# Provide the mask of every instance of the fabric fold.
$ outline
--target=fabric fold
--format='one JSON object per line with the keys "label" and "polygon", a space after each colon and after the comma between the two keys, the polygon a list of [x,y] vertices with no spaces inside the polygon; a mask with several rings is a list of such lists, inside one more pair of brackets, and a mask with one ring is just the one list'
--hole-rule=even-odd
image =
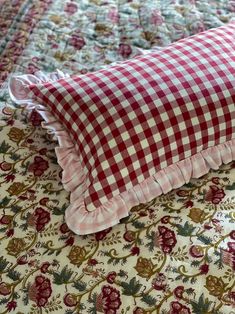
{"label": "fabric fold", "polygon": [[86,183],[86,178],[80,161],[77,147],[71,139],[69,134],[62,124],[56,120],[52,113],[46,107],[38,103],[32,95],[29,86],[42,83],[55,81],[70,76],[58,70],[56,72],[47,75],[39,71],[34,75],[24,75],[12,77],[9,83],[9,92],[12,99],[15,103],[25,106],[29,110],[36,109],[45,121],[41,124],[49,132],[53,134],[59,145],[55,150],[59,165],[63,168],[62,181],[63,185],[66,191],[70,192],[70,205],[66,210],[65,217],[68,227],[77,234],[83,235],[100,231],[119,223],[120,219],[128,216],[131,208],[141,203],[147,202],[163,193],[165,194],[173,189],[178,188],[189,182],[190,178],[198,178],[205,174],[211,169],[217,169],[223,163],[227,164],[235,159],[235,139],[226,142],[213,147],[210,147],[190,157],[175,163],[159,171],[139,184],[128,190],[114,197],[104,204],[92,211],[88,211],[84,200],[84,194],[87,188]]}

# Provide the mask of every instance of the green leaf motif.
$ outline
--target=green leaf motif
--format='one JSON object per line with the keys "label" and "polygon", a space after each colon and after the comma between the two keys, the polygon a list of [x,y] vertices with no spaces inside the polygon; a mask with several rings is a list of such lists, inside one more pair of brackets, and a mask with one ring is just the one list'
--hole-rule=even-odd
{"label": "green leaf motif", "polygon": [[205,245],[209,245],[212,241],[212,239],[204,235],[200,235],[199,237],[198,235],[198,240],[205,244]]}
{"label": "green leaf motif", "polygon": [[82,291],[86,291],[85,290],[87,286],[88,285],[84,282],[80,281],[75,281],[73,285],[76,289],[82,292]]}
{"label": "green leaf motif", "polygon": [[143,297],[141,299],[143,302],[150,306],[153,306],[157,304],[157,300],[153,297],[150,295],[143,295]]}
{"label": "green leaf motif", "polygon": [[65,204],[61,207],[62,208],[56,207],[52,208],[53,215],[58,215],[56,216],[63,215],[64,215],[65,211],[67,207]]}
{"label": "green leaf motif", "polygon": [[28,305],[29,301],[29,297],[27,291],[24,295],[23,299],[23,303],[25,306]]}
{"label": "green leaf motif", "polygon": [[10,160],[11,159],[14,161],[16,161],[20,159],[22,157],[18,154],[13,154],[10,156]]}
{"label": "green leaf motif", "polygon": [[8,93],[6,92],[1,92],[0,99],[1,102],[6,102],[8,99]]}
{"label": "green leaf motif", "polygon": [[187,236],[191,236],[196,228],[197,227],[192,226],[194,225],[189,224],[189,222],[185,222],[185,224],[183,225],[177,224],[176,226],[178,230],[178,232],[177,230],[178,235]]}
{"label": "green leaf motif", "polygon": [[73,274],[73,271],[67,268],[69,267],[65,266],[61,271],[62,272],[57,272],[53,273],[54,279],[54,283],[58,285],[66,284],[68,283],[70,279]]}
{"label": "green leaf motif", "polygon": [[8,301],[8,299],[6,298],[1,298],[0,301],[0,305],[3,304],[7,303]]}
{"label": "green leaf motif", "polygon": [[189,188],[193,188],[194,186],[194,184],[190,182],[186,184],[185,183],[184,187]]}
{"label": "green leaf motif", "polygon": [[58,163],[57,158],[53,156],[52,157],[51,155],[50,160],[52,163],[57,165]]}
{"label": "green leaf motif", "polygon": [[138,280],[137,282],[135,277],[131,279],[129,283],[125,282],[121,282],[121,286],[123,287],[123,294],[128,296],[132,296],[138,293],[140,290],[142,286],[142,284],[140,284]]}
{"label": "green leaf motif", "polygon": [[213,303],[207,299],[209,298],[205,298],[203,293],[201,295],[198,300],[199,301],[191,301],[192,309],[193,307],[193,312],[199,314],[204,314],[209,312],[210,305]]}
{"label": "green leaf motif", "polygon": [[4,228],[0,228],[0,233],[5,233],[6,232],[8,228],[6,227],[2,227]]}
{"label": "green leaf motif", "polygon": [[192,283],[190,284],[195,284],[197,282],[197,278],[193,277],[194,278],[191,278],[190,282]]}
{"label": "green leaf motif", "polygon": [[191,266],[194,267],[198,268],[201,262],[202,261],[194,260],[191,262]]}
{"label": "green leaf motif", "polygon": [[13,213],[17,213],[21,211],[23,209],[21,207],[17,205],[13,205],[11,208],[11,210]]}
{"label": "green leaf motif", "polygon": [[[91,314],[96,314],[97,313],[95,305],[94,307],[90,307],[88,310],[88,313]],[[74,313],[74,312],[75,311],[71,312]]]}
{"label": "green leaf motif", "polygon": [[138,221],[135,221],[131,224],[137,229],[141,229],[145,227],[145,224]]}
{"label": "green leaf motif", "polygon": [[127,276],[127,273],[123,270],[121,268],[118,274],[120,278],[121,277],[122,278]]}
{"label": "green leaf motif", "polygon": [[148,251],[153,252],[155,248],[154,242],[152,239],[152,241],[146,244],[146,247],[150,250]]}
{"label": "green leaf motif", "polygon": [[223,269],[224,267],[223,259],[222,258],[222,254],[221,254],[218,260],[213,263],[218,266],[218,269]]}
{"label": "green leaf motif", "polygon": [[227,185],[226,188],[228,190],[235,190],[235,183],[234,181],[232,185]]}
{"label": "green leaf motif", "polygon": [[97,313],[96,308],[96,304],[98,295],[99,294],[96,293],[92,294],[90,299],[89,300],[89,304],[90,302],[93,306],[88,309],[88,313],[91,314],[95,314]]}
{"label": "green leaf motif", "polygon": [[4,154],[7,153],[7,152],[11,146],[4,141],[0,144],[0,153]]}
{"label": "green leaf motif", "polygon": [[7,276],[14,281],[18,281],[20,278],[21,273],[20,275],[20,273],[14,270],[10,270],[9,272],[8,270]]}
{"label": "green leaf motif", "polygon": [[4,197],[0,202],[0,208],[3,208],[8,205],[11,199],[7,197]]}
{"label": "green leaf motif", "polygon": [[4,271],[8,264],[8,261],[2,256],[0,256],[0,273]]}

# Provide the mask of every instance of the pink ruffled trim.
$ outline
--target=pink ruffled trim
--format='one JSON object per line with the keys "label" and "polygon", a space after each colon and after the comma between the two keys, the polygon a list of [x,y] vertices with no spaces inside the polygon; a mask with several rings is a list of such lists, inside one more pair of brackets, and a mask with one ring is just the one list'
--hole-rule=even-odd
{"label": "pink ruffled trim", "polygon": [[98,208],[92,211],[88,211],[84,202],[84,192],[86,191],[85,178],[76,147],[73,143],[68,133],[64,128],[54,117],[45,106],[38,104],[33,98],[28,86],[34,84],[41,84],[45,82],[58,80],[69,76],[59,71],[46,75],[41,72],[37,72],[36,75],[25,75],[12,77],[9,83],[9,90],[11,98],[18,104],[24,105],[29,109],[35,109],[41,114],[45,121],[43,125],[48,131],[53,133],[60,146],[55,149],[59,165],[63,168],[62,182],[66,190],[71,192],[70,199],[70,205],[66,210],[65,217],[68,227],[77,234],[83,235],[100,231],[119,223],[120,219],[128,216],[131,208],[141,203],[147,202],[163,193],[167,193],[173,189],[178,188],[189,182],[191,178],[198,178],[207,173],[211,169],[218,169],[222,163],[226,164],[235,159],[235,139],[207,149],[163,169],[131,189],[116,196]]}

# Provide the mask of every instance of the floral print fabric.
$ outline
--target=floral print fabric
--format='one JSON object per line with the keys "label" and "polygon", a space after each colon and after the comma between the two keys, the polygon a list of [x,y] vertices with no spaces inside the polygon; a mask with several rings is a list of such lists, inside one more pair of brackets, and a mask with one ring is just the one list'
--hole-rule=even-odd
{"label": "floral print fabric", "polygon": [[7,1],[1,0],[0,5],[0,23],[1,27],[0,50],[1,85],[0,96],[1,107],[0,174],[0,313],[63,313],[70,314],[74,313],[169,314],[201,313],[232,314],[235,308],[235,232],[234,228],[235,212],[235,165],[233,161],[197,180],[193,180],[182,188],[154,199],[150,202],[132,208],[130,217],[125,219],[117,226],[89,236],[74,236],[63,221],[64,211],[68,205],[68,194],[60,184],[61,172],[56,160],[54,150],[56,145],[50,135],[40,127],[41,118],[34,110],[30,115],[10,102],[4,83],[12,73],[33,73],[39,69],[48,72],[58,68],[64,71],[82,73],[99,68],[112,62],[132,57],[138,53],[140,48],[147,49],[155,45],[161,46],[211,27],[216,27],[230,20],[235,9],[234,1],[156,1],[120,1],[84,0],[80,1],[44,0],[21,0]]}

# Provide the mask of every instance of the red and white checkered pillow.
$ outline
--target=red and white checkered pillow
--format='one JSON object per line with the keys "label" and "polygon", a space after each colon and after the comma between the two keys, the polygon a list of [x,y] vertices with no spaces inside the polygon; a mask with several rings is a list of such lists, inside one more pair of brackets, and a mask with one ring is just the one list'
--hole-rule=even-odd
{"label": "red and white checkered pillow", "polygon": [[47,121],[46,126],[53,129],[60,143],[57,153],[59,162],[64,169],[63,184],[71,192],[71,204],[66,213],[67,222],[71,229],[80,234],[95,232],[115,224],[123,217],[127,216],[131,207],[168,191],[183,184],[193,176],[197,177],[207,172],[210,167],[216,168],[220,164],[234,159],[234,144],[235,108],[235,22],[228,25],[207,31],[173,44],[161,50],[126,61],[95,72],[83,75],[65,76],[60,72],[55,73],[48,76],[41,73],[35,76],[23,76],[14,78],[10,84],[11,93],[17,98],[29,102],[37,107]]}

